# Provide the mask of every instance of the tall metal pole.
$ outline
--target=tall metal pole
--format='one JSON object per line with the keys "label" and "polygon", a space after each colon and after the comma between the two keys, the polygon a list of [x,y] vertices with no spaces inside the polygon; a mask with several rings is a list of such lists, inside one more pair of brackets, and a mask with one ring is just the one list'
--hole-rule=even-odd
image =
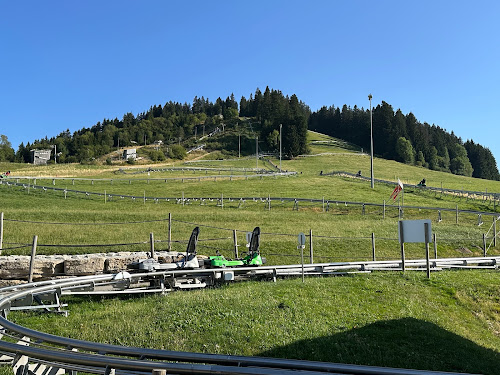
{"label": "tall metal pole", "polygon": [[57,153],[57,145],[55,144],[50,147],[54,149],[54,164],[57,164],[57,159],[56,161]]}
{"label": "tall metal pole", "polygon": [[241,155],[241,135],[240,133],[238,138],[239,142],[238,144],[239,148],[239,156],[238,156],[240,159]]}
{"label": "tall metal pole", "polygon": [[369,93],[368,97],[370,104],[370,125],[371,145],[371,187],[373,190],[374,186],[374,177],[373,158],[373,130],[372,111],[372,104],[371,106],[372,95],[370,94]]}
{"label": "tall metal pole", "polygon": [[282,162],[281,164],[282,158],[282,124],[280,124],[280,134],[279,132],[280,140],[280,165],[279,170],[280,168],[280,174],[282,171]]}

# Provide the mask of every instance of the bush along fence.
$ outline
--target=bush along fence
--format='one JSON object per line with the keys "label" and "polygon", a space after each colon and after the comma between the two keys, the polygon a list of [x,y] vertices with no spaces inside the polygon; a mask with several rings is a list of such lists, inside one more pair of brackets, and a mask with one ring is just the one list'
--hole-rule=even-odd
{"label": "bush along fence", "polygon": [[[139,252],[154,257],[155,253],[177,254],[185,251],[190,232],[195,227],[200,227],[201,233],[198,245],[198,253],[207,256],[221,253],[228,258],[241,258],[245,252],[246,244],[246,235],[254,228],[238,229],[226,228],[176,219],[170,214],[164,219],[145,221],[86,223],[47,222],[11,219],[0,213],[0,254],[4,255],[0,260],[6,256],[15,253],[31,254],[31,264],[40,248],[45,255],[80,253],[83,249],[86,253]],[[306,263],[320,263],[366,261],[397,260],[400,255],[400,245],[397,238],[378,236],[373,232],[356,237],[332,236],[315,232],[311,229],[304,230],[306,241],[306,247],[303,254],[297,244],[297,233],[278,233],[266,232],[265,227],[261,234],[261,254],[266,258],[269,265],[299,264],[304,255]],[[34,227],[48,226],[62,226],[72,229],[73,234],[77,232],[77,227],[84,227],[87,231],[89,226],[134,226],[147,224],[149,230],[155,224],[155,232],[143,232],[139,240],[133,242],[84,244],[80,243],[45,243],[42,236],[35,235],[25,243],[4,241],[9,236],[4,229],[4,223],[9,223],[10,230],[15,233],[17,225],[30,225]],[[434,232],[432,240],[434,259],[459,255],[464,258],[481,256],[485,257],[495,253],[499,233],[496,217],[488,230],[479,238],[464,237],[440,238]],[[408,244],[406,251],[406,259],[422,259],[424,254],[421,247],[415,244]],[[117,269],[109,266],[108,256],[101,254],[102,267],[97,271],[104,272]],[[473,251],[466,249],[464,243],[471,247]],[[95,263],[91,258],[88,262]]]}
{"label": "bush along fence", "polygon": [[[489,205],[493,204],[493,210],[495,210],[500,203],[500,193],[488,192],[486,188],[485,191],[472,191],[461,189],[457,189],[445,188],[441,182],[441,187],[435,187],[418,184],[411,184],[405,183],[405,188],[419,189],[419,191],[432,193],[436,196],[445,194],[460,198],[465,198],[466,201],[471,200],[479,200],[483,202],[487,202]],[[322,176],[339,176],[360,179],[366,181],[371,181],[371,178],[357,174],[341,171],[335,171],[327,173],[321,173]],[[375,182],[381,183],[393,186],[397,185],[397,182],[379,179],[374,179]]]}

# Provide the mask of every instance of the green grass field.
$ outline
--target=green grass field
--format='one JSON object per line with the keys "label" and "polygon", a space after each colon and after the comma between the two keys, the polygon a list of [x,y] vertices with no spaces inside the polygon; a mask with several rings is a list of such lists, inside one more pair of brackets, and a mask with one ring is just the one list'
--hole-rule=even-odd
{"label": "green grass field", "polygon": [[[58,334],[105,342],[181,350],[281,357],[414,368],[494,374],[499,364],[500,340],[500,320],[498,272],[490,271],[437,272],[429,282],[419,273],[406,275],[381,273],[358,277],[299,280],[284,280],[275,284],[251,282],[209,290],[134,299],[72,299],[70,318],[43,315],[11,314],[16,320],[31,327]],[[199,254],[213,255],[217,249],[229,257],[233,251],[232,230],[237,229],[240,255],[244,248],[244,234],[259,225],[262,231],[261,250],[269,264],[299,263],[296,234],[312,230],[315,262],[372,259],[370,233],[375,233],[377,259],[396,259],[400,256],[397,235],[398,208],[388,208],[384,220],[380,207],[367,207],[364,215],[360,206],[331,204],[327,213],[321,203],[301,203],[296,211],[292,203],[273,202],[269,211],[265,201],[248,200],[240,207],[239,197],[290,197],[374,203],[388,202],[393,186],[378,184],[371,190],[369,182],[340,177],[321,176],[319,172],[344,171],[369,175],[370,158],[326,136],[310,133],[312,155],[327,152],[333,154],[282,160],[283,169],[299,172],[295,177],[275,177],[171,181],[165,183],[164,178],[218,176],[218,172],[168,171],[133,174],[116,173],[120,167],[134,173],[145,166],[107,166],[53,165],[38,167],[16,164],[0,164],[0,170],[12,170],[11,181],[20,176],[85,178],[89,180],[55,180],[55,187],[105,194],[134,195],[137,199],[115,197],[105,201],[102,196],[57,192],[0,186],[0,210],[5,214],[3,255],[29,253],[33,236],[38,235],[38,254],[148,250],[149,233],[154,232],[158,250],[166,249],[168,214],[172,214],[174,250],[182,251],[194,225],[201,225]],[[482,236],[492,225],[492,217],[483,217],[484,224],[479,227],[477,215],[461,214],[456,225],[454,212],[442,212],[443,221],[438,224],[436,211],[405,208],[405,219],[432,218],[432,228],[438,237],[438,257],[482,256]],[[415,183],[425,177],[429,186],[493,192],[500,192],[500,182],[461,177],[375,158],[375,178]],[[492,203],[406,189],[404,205],[465,209],[494,212]],[[213,168],[256,168],[256,159],[216,161],[208,154],[195,163],[174,165]],[[224,200],[224,209],[214,201],[191,201],[185,205],[170,201],[144,200],[140,197],[182,197],[234,197],[233,201]],[[407,245],[407,258],[423,258],[423,245]],[[54,187],[52,179],[38,179],[37,185]],[[488,254],[500,254],[500,244],[489,249]],[[111,246],[101,247],[70,247],[81,244]],[[272,168],[259,160],[259,168]],[[117,246],[138,242],[144,244]]]}
{"label": "green grass field", "polygon": [[10,316],[18,323],[59,335],[114,344],[197,352],[266,356],[397,367],[490,374],[497,374],[500,361],[500,329],[498,272],[484,271],[437,272],[429,282],[423,273],[410,273],[406,275],[386,273],[348,277],[307,279],[303,284],[300,279],[281,280],[277,282],[245,282],[208,290],[173,293],[167,296],[154,296],[130,298],[82,298],[69,300],[70,316],[66,318],[60,316],[16,313]]}

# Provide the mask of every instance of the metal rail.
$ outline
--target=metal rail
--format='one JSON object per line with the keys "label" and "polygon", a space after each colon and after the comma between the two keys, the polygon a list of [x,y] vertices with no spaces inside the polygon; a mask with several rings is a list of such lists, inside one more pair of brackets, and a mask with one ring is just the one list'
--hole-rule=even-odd
{"label": "metal rail", "polygon": [[[10,358],[16,371],[28,370],[35,374],[34,366],[41,362],[56,369],[65,369],[69,371],[83,371],[96,374],[110,374],[111,369],[120,374],[140,374],[149,373],[153,370],[163,370],[175,374],[260,374],[264,375],[293,374],[313,375],[322,373],[337,374],[365,374],[378,375],[387,374],[398,375],[451,374],[444,372],[436,372],[294,360],[196,353],[139,348],[97,343],[57,336],[37,331],[15,324],[7,319],[8,314],[15,306],[29,309],[36,295],[42,303],[44,299],[50,300],[52,295],[90,294],[117,293],[144,293],[149,292],[164,293],[173,289],[182,289],[188,286],[202,287],[227,280],[267,277],[274,280],[281,276],[298,275],[303,272],[309,275],[330,275],[357,272],[370,272],[378,269],[401,270],[401,260],[386,261],[323,263],[300,265],[253,267],[243,267],[227,269],[209,269],[160,271],[143,273],[98,275],[38,282],[4,288],[0,288],[0,352]],[[475,266],[484,267],[497,267],[500,257],[482,257],[478,258],[461,258],[435,259],[430,262],[434,270]],[[424,269],[426,260],[406,260],[406,268]],[[1,340],[1,335],[23,338],[17,343]]]}

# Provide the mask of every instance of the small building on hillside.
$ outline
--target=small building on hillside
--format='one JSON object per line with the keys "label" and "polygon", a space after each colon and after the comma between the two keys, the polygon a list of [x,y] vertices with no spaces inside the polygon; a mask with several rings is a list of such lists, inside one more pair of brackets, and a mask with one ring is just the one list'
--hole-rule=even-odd
{"label": "small building on hillside", "polygon": [[131,160],[136,160],[137,156],[136,151],[136,149],[125,149],[123,152],[123,159],[126,160],[133,159]]}
{"label": "small building on hillside", "polygon": [[35,165],[46,165],[50,159],[51,155],[51,149],[46,149],[44,150],[30,150],[30,155],[31,163]]}

